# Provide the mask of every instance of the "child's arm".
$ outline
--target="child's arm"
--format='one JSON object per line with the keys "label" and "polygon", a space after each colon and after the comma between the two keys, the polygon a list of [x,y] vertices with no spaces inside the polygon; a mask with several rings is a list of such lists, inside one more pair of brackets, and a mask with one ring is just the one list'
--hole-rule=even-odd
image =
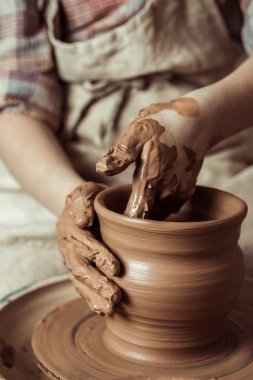
{"label": "child's arm", "polygon": [[187,95],[196,99],[200,105],[201,113],[200,118],[202,121],[202,127],[210,129],[212,132],[213,138],[217,137],[221,140],[237,133],[248,127],[253,126],[253,57],[250,57],[236,70],[223,79],[211,85],[194,91]]}
{"label": "child's arm", "polygon": [[59,215],[64,206],[64,202],[66,197],[74,188],[83,183],[83,179],[76,173],[51,128],[44,123],[31,117],[23,115],[13,115],[6,113],[0,114],[0,128],[1,132],[0,147],[0,154],[8,167],[12,173],[22,186],[35,198],[42,203],[53,212]]}

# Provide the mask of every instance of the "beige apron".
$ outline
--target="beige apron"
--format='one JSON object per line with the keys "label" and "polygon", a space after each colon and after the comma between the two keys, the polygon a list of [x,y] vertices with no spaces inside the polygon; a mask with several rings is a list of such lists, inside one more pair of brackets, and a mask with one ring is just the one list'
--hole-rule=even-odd
{"label": "beige apron", "polygon": [[[83,42],[66,43],[61,40],[59,1],[50,0],[46,15],[50,41],[53,48],[60,77],[66,84],[66,101],[64,121],[65,137],[71,135],[78,125],[78,142],[67,143],[74,160],[79,163],[86,178],[94,178],[95,163],[110,146],[118,141],[119,137],[139,109],[151,103],[169,100],[199,86],[213,82],[229,72],[237,59],[237,52],[234,48],[214,0],[191,1],[169,0],[148,0],[144,8],[122,25]],[[118,181],[125,178],[117,178]]]}
{"label": "beige apron", "polygon": [[[118,141],[119,137],[139,109],[152,103],[166,101],[184,94],[193,89],[213,82],[228,74],[238,63],[243,54],[231,40],[215,1],[211,0],[192,1],[174,0],[148,0],[144,8],[122,25],[83,42],[66,43],[61,40],[59,1],[50,0],[46,12],[49,38],[53,48],[60,77],[66,85],[66,101],[64,113],[64,134],[68,141],[66,146],[75,164],[86,179],[102,180],[95,172],[95,163],[107,150],[112,145]],[[232,153],[240,149],[245,141],[249,141],[249,134],[247,130],[238,141],[237,137],[226,143],[226,149],[207,158],[201,176],[202,183],[225,188],[229,182],[229,190],[237,193],[238,185],[233,187],[231,178],[248,165],[251,159],[248,148],[245,148],[245,161],[238,163]],[[111,182],[128,182],[131,177],[131,169],[124,174],[111,179]],[[77,130],[78,139],[74,139]],[[230,157],[234,158],[233,166]],[[242,195],[249,201],[247,195]]]}

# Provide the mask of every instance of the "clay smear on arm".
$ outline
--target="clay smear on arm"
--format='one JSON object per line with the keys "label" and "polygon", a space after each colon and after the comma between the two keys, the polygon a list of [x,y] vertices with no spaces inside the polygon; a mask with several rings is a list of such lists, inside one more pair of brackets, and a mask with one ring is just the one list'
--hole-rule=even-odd
{"label": "clay smear on arm", "polygon": [[191,171],[192,171],[197,161],[196,155],[195,151],[194,151],[190,148],[186,146],[183,146],[183,149],[189,161],[189,164],[185,169],[186,172]]}
{"label": "clay smear on arm", "polygon": [[153,104],[139,111],[138,118],[143,117],[147,117],[147,116],[155,114],[161,111],[166,109],[170,109],[175,111],[182,116],[187,117],[196,117],[200,115],[200,108],[198,103],[194,98],[187,97],[183,98],[176,99],[166,103],[161,103]]}

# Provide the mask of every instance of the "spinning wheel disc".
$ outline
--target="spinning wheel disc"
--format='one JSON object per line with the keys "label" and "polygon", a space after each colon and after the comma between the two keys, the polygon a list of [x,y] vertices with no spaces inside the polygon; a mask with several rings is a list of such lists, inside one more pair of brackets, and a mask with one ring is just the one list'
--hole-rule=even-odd
{"label": "spinning wheel disc", "polygon": [[107,350],[103,343],[103,334],[105,327],[105,319],[90,312],[89,308],[82,299],[78,299],[70,301],[51,312],[38,323],[34,331],[32,342],[33,351],[38,365],[50,378],[66,380],[95,379],[142,379],[177,380],[204,379],[249,380],[253,378],[253,306],[249,296],[253,293],[253,282],[251,281],[245,284],[239,301],[229,316],[228,322],[218,350],[211,356],[203,360],[192,363],[162,367],[152,366],[145,364],[134,363],[115,355]]}

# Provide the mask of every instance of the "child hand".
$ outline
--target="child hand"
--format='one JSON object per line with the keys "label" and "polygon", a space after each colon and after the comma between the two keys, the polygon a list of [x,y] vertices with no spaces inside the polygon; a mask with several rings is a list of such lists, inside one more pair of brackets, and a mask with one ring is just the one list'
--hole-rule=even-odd
{"label": "child hand", "polygon": [[106,155],[97,163],[97,171],[110,175],[114,175],[124,170],[130,163],[135,162],[136,166],[133,178],[131,195],[125,211],[126,215],[133,217],[163,219],[172,212],[176,212],[181,206],[194,192],[197,176],[200,170],[204,156],[210,144],[210,129],[205,129],[205,125],[201,125],[202,121],[198,103],[194,98],[184,97],[168,103],[153,104],[141,110],[136,118],[129,126],[119,143],[108,151]]}
{"label": "child hand", "polygon": [[91,231],[94,219],[95,213],[93,205],[95,196],[104,189],[102,186],[93,182],[86,182],[75,189],[67,196],[64,210],[57,223],[58,239],[58,247],[64,259],[65,264],[70,272],[70,278],[79,294],[86,299],[91,309],[97,313],[103,315],[112,313],[114,308],[114,304],[120,301],[121,294],[120,290],[107,276],[111,277],[119,273],[120,267],[119,262],[105,246],[96,239]]}

